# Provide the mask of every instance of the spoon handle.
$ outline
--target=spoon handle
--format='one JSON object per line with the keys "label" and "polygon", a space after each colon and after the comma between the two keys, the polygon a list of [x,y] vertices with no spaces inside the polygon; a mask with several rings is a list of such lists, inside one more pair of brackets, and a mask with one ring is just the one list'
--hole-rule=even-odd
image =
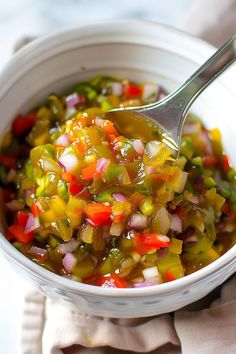
{"label": "spoon handle", "polygon": [[231,39],[213,54],[190,78],[177,90],[158,103],[149,106],[146,110],[146,113],[148,110],[148,115],[154,118],[158,116],[158,121],[166,130],[170,132],[175,141],[179,143],[181,138],[182,130],[186,115],[189,108],[201,92],[225,70],[236,60],[236,34]]}

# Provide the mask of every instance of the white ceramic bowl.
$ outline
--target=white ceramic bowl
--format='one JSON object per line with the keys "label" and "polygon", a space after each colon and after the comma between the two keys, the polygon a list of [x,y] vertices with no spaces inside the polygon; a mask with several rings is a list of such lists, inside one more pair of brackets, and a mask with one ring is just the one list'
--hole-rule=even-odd
{"label": "white ceramic bowl", "polygon": [[[170,28],[152,23],[129,21],[130,22],[105,23],[66,31],[37,40],[15,55],[3,72],[0,78],[0,133],[4,133],[15,113],[24,112],[38,104],[52,91],[61,92],[72,84],[98,74],[106,74],[138,80],[148,79],[155,80],[170,91],[179,85],[209,56],[213,53],[214,48],[198,39]],[[91,314],[114,317],[133,317],[150,316],[176,310],[201,298],[223,282],[235,271],[235,262],[236,250],[235,246],[219,259],[198,272],[175,281],[147,288],[133,289],[122,289],[102,288],[83,284],[63,278],[44,269],[29,260],[14,248],[4,237],[0,234],[0,250],[16,270],[33,283],[46,295],[55,299],[62,300]],[[235,159],[236,141],[235,137],[236,127],[233,119],[236,114],[235,101],[235,86],[236,68],[232,67],[227,73],[202,94],[193,107],[193,111],[202,117],[207,127],[218,126],[222,132],[226,150]]]}

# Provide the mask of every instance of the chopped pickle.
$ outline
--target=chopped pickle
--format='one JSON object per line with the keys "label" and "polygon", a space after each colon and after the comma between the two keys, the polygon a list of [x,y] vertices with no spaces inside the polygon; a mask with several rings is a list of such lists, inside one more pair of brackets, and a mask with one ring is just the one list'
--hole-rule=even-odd
{"label": "chopped pickle", "polygon": [[137,106],[156,101],[159,88],[155,83],[137,83],[105,76],[98,76],[88,81],[79,83],[63,96],[54,93],[49,95],[46,103],[23,116],[19,114],[13,121],[11,130],[3,135],[0,151],[0,184],[8,225],[6,236],[16,249],[41,266],[60,275],[65,275],[74,280],[97,286],[122,288],[152,285],[172,281],[194,272],[216,260],[236,243],[236,173],[223,149],[221,135],[218,129],[207,130],[198,118],[189,113],[184,128],[179,157],[174,157],[171,150],[164,142],[161,132],[154,129],[152,141],[143,141],[140,136],[143,128],[141,120],[140,127],[129,126],[123,136],[105,113],[114,108]]}

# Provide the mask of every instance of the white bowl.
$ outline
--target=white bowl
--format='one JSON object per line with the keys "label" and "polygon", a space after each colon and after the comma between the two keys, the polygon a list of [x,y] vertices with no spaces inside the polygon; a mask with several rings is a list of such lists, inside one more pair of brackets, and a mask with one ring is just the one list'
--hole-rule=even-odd
{"label": "white bowl", "polygon": [[[69,30],[37,40],[15,55],[3,72],[0,78],[0,133],[2,134],[9,126],[11,119],[19,112],[23,113],[41,103],[51,91],[61,92],[72,84],[98,74],[106,74],[138,80],[148,79],[155,80],[170,91],[179,85],[207,58],[213,53],[214,48],[202,41],[173,29],[152,23],[130,21],[107,23]],[[172,311],[187,305],[203,297],[234,273],[236,250],[235,246],[219,259],[195,273],[173,282],[146,288],[134,289],[124,289],[102,288],[79,283],[59,276],[46,270],[29,260],[13,247],[4,237],[0,234],[0,250],[16,270],[33,283],[46,295],[54,299],[61,300],[91,314],[103,316],[128,318],[155,315]],[[231,67],[228,72],[208,88],[193,106],[193,111],[202,117],[207,127],[216,126],[221,129],[226,150],[235,159],[236,142],[235,137],[236,128],[233,118],[235,114],[235,87],[236,67]]]}

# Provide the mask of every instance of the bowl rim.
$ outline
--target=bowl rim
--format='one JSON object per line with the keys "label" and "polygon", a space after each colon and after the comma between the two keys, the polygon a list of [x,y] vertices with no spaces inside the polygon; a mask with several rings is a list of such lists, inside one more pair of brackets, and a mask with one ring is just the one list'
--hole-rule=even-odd
{"label": "bowl rim", "polygon": [[[52,272],[33,262],[21,253],[0,233],[0,241],[1,249],[8,259],[10,258],[11,262],[41,278],[56,286],[59,286],[64,289],[76,294],[83,294],[107,297],[126,297],[130,298],[165,294],[178,291],[198,282],[219,270],[222,266],[226,266],[232,262],[236,256],[236,245],[234,246],[218,259],[210,264],[192,274],[183,277],[172,282],[164,283],[149,287],[117,289],[118,288],[104,288],[82,283],[65,278]],[[0,77],[0,82],[19,66],[24,62],[25,58],[29,59],[33,56],[37,55],[48,47],[53,46],[52,43],[59,44],[59,49],[62,44],[66,42],[70,36],[78,38],[78,32],[82,31],[79,35],[89,36],[93,33],[105,31],[109,28],[130,27],[130,33],[132,33],[132,27],[141,28],[145,31],[145,28],[155,32],[158,30],[167,34],[172,37],[176,36],[187,41],[190,49],[197,46],[200,50],[199,56],[203,60],[208,56],[212,54],[215,49],[213,46],[200,39],[180,30],[154,22],[133,20],[121,20],[119,21],[108,21],[62,30],[35,40],[15,54],[8,64],[4,67]],[[234,96],[232,89],[221,77],[218,81]]]}

